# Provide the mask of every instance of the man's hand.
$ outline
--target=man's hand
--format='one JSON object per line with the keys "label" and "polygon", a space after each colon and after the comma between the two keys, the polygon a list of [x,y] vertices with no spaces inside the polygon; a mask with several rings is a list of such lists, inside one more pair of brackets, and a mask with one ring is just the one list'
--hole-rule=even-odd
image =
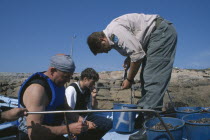
{"label": "man's hand", "polygon": [[91,88],[91,92],[92,102],[91,103],[92,109],[97,109],[98,105],[98,102],[96,98],[97,94],[97,90],[94,86],[92,90]]}
{"label": "man's hand", "polygon": [[96,124],[90,121],[86,121],[87,125],[88,125],[88,129],[95,129],[97,127]]}
{"label": "man's hand", "polygon": [[92,98],[96,98],[97,94],[97,89],[94,88],[91,93]]}
{"label": "man's hand", "polygon": [[126,89],[131,87],[131,86],[134,82],[134,78],[136,75],[138,71],[141,64],[141,61],[143,60],[139,60],[135,62],[131,62],[130,65],[130,67],[129,72],[126,79],[123,81],[122,85],[122,89]]}
{"label": "man's hand", "polygon": [[27,109],[23,108],[13,108],[13,109],[3,112],[2,112],[1,116],[2,120],[6,120],[11,121],[19,119],[18,118],[23,116],[27,114]]}
{"label": "man's hand", "polygon": [[130,82],[126,79],[125,79],[122,84],[122,89],[127,89],[131,87],[132,83]]}
{"label": "man's hand", "polygon": [[84,119],[85,118],[81,119],[83,117],[79,117],[81,118],[77,121],[80,122],[83,124],[87,125],[88,127],[88,129],[95,129],[97,127],[96,124],[90,121],[85,120],[87,119],[84,120]]}
{"label": "man's hand", "polygon": [[71,133],[76,135],[82,133],[80,132],[84,132],[88,130],[88,126],[85,122],[84,124],[81,122],[75,122],[77,123],[73,123],[69,124],[69,128]]}

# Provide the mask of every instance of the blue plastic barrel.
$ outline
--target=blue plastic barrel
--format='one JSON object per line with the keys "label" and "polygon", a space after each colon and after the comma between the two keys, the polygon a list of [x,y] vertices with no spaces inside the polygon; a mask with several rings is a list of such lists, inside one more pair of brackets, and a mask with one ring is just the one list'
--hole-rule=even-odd
{"label": "blue plastic barrel", "polygon": [[[202,107],[178,107],[174,108],[176,112],[176,117],[180,119],[184,118],[183,117],[183,116],[195,113],[199,113],[201,111]],[[192,110],[194,111],[187,112],[184,110]]]}
{"label": "blue plastic barrel", "polygon": [[[177,107],[175,108],[174,108],[176,112],[176,117],[180,119],[181,119],[186,115],[197,113],[199,113],[202,109],[202,107]],[[186,133],[186,129],[184,126],[183,131],[183,138],[187,139],[185,138],[187,138]],[[188,111],[185,110],[194,110],[192,111],[186,112]]]}
{"label": "blue plastic barrel", "polygon": [[206,112],[210,113],[210,107],[202,107],[202,110]]}
{"label": "blue plastic barrel", "polygon": [[[136,114],[136,112],[113,112],[113,128],[116,132],[121,133],[132,133],[134,130],[134,126]],[[136,105],[132,104],[114,104],[114,109],[136,109],[137,107]]]}
{"label": "blue plastic barrel", "polygon": [[198,120],[203,118],[207,118],[210,119],[210,113],[194,113],[196,114],[192,114],[184,116],[183,119],[185,121],[185,125],[187,137],[188,140],[210,140],[210,122],[208,123],[201,124],[199,123],[192,123],[188,121],[191,120]]}
{"label": "blue plastic barrel", "polygon": [[[156,130],[151,128],[156,125],[156,124],[160,122],[159,118],[154,118],[149,120],[148,120],[144,123],[144,127],[146,130],[147,140],[171,140],[169,135],[166,130]],[[173,129],[169,129],[170,132],[175,140],[182,140],[183,129],[185,122],[183,120],[175,118],[169,117],[162,117],[162,118],[164,122],[164,123],[168,123],[172,125],[172,126],[177,128]]]}

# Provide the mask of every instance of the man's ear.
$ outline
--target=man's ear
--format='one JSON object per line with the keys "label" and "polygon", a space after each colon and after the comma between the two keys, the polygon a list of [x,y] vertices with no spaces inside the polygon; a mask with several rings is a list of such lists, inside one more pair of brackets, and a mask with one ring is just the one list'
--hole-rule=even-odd
{"label": "man's ear", "polygon": [[50,69],[50,74],[53,75],[56,71],[57,73],[57,69],[53,67],[48,68]]}
{"label": "man's ear", "polygon": [[101,41],[105,41],[105,38],[102,37],[98,39]]}
{"label": "man's ear", "polygon": [[84,76],[83,81],[87,81],[88,79],[89,78],[85,77]]}

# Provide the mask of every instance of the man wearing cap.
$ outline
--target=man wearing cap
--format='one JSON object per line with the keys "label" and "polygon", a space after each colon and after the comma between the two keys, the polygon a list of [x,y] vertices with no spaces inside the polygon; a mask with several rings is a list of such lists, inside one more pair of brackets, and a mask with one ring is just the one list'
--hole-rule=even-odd
{"label": "man wearing cap", "polygon": [[[70,81],[70,79],[73,74],[75,69],[75,65],[73,61],[70,56],[66,55],[56,55],[51,57],[50,66],[47,71],[43,72],[38,72],[29,77],[23,84],[20,89],[18,96],[18,103],[19,107],[25,107],[30,112],[48,111],[63,110],[70,109],[67,106],[65,98],[65,91],[64,84]],[[63,118],[63,114],[40,114],[32,115],[32,114],[25,117],[19,119],[19,139],[23,140],[26,139],[41,139],[39,138],[48,139],[63,139],[63,134],[67,134],[67,129],[65,125],[61,125]],[[82,118],[78,117],[78,116],[71,113],[71,114],[67,117],[76,122],[69,125],[70,130],[71,134],[79,134],[83,131],[87,131],[87,125],[82,123]]]}

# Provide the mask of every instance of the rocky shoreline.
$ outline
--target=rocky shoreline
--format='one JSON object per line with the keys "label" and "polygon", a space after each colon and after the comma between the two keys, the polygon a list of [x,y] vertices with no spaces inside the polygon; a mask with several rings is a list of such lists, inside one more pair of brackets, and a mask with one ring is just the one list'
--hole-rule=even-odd
{"label": "rocky shoreline", "polygon": [[[173,70],[171,79],[168,90],[170,96],[172,100],[176,106],[195,106],[210,107],[210,69],[197,70],[195,69],[182,69],[174,68]],[[99,90],[97,98],[99,102],[99,109],[110,109],[113,107],[113,103],[119,102],[122,103],[131,103],[131,89],[123,90],[120,89],[120,86],[123,80],[123,71],[112,71],[108,72],[99,72],[100,79],[97,83],[97,87],[99,87]],[[17,98],[17,94],[19,89],[21,85],[32,73],[14,73],[0,72],[0,94],[10,97],[14,97]],[[132,96],[132,102],[135,104],[141,97],[139,77],[139,72],[135,79],[135,84],[133,85]],[[168,94],[165,94],[164,101],[165,107],[170,107],[169,98]],[[66,85],[67,86],[74,81],[78,80],[80,73],[75,73],[71,82]]]}

